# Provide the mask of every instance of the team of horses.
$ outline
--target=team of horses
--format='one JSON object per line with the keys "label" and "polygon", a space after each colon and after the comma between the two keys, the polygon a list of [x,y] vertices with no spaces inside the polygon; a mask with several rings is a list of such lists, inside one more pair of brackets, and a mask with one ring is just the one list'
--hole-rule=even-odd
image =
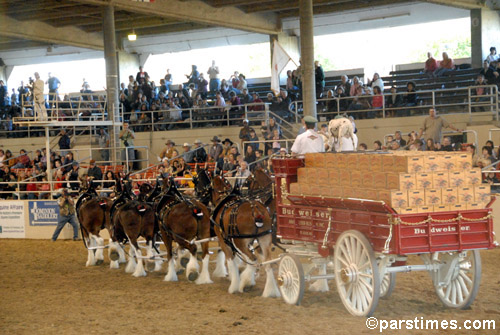
{"label": "team of horses", "polygon": [[[280,295],[270,262],[273,242],[275,204],[273,197],[271,176],[257,168],[242,188],[235,187],[222,175],[213,175],[204,169],[199,169],[193,180],[195,187],[193,194],[180,193],[173,178],[157,179],[154,186],[144,182],[137,197],[131,190],[131,184],[127,176],[116,180],[116,196],[112,199],[99,196],[92,181],[84,180],[76,206],[84,243],[88,250],[87,267],[104,263],[103,252],[107,247],[111,268],[118,269],[120,263],[127,263],[125,271],[136,277],[146,276],[147,271],[163,271],[162,263],[167,262],[164,281],[178,281],[178,275],[184,271],[187,279],[198,284],[212,284],[209,271],[210,255],[209,242],[217,240],[219,247],[216,254],[216,264],[212,277],[230,277],[229,293],[243,292],[245,287],[255,285],[256,271],[263,266],[267,276],[263,297],[276,297]],[[104,228],[109,232],[110,242],[106,246],[99,234]],[[198,259],[201,250],[201,273]],[[238,268],[245,267],[241,274]],[[166,251],[160,248],[163,243]],[[125,251],[128,244],[128,256]]]}

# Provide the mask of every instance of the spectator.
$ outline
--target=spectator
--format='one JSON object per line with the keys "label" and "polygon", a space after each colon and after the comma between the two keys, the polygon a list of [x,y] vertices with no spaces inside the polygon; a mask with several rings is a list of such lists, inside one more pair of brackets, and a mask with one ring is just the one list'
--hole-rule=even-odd
{"label": "spectator", "polygon": [[53,103],[58,100],[57,99],[58,90],[61,84],[60,80],[56,77],[51,75],[50,71],[48,74],[48,79],[46,83],[48,85],[49,91],[49,104],[51,108],[53,107]]}
{"label": "spectator", "polygon": [[60,134],[59,133],[60,137],[58,144],[59,144],[60,152],[61,155],[64,156],[67,154],[70,149],[70,139],[68,135],[67,134],[65,129],[61,129]]}
{"label": "spectator", "polygon": [[239,133],[239,137],[241,141],[241,145],[243,148],[243,142],[248,141],[249,141],[250,137],[250,133],[253,129],[253,128],[249,126],[249,122],[246,118],[244,121],[243,119],[243,125]]}
{"label": "spectator", "polygon": [[338,88],[341,87],[345,96],[349,96],[350,91],[351,87],[351,83],[347,75],[342,75],[341,78],[341,82],[335,89],[338,94]]}
{"label": "spectator", "polygon": [[425,134],[424,140],[426,140],[429,138],[433,139],[435,143],[440,143],[441,137],[442,137],[441,133],[443,127],[452,129],[458,132],[462,132],[460,130],[437,115],[437,110],[430,108],[429,111],[429,116],[424,119],[423,125],[420,130],[418,138],[422,138],[422,135]]}
{"label": "spectator", "polygon": [[101,161],[103,161],[105,165],[108,165],[109,157],[110,136],[108,134],[104,128],[100,128],[99,130],[98,141],[99,147],[100,149]]}
{"label": "spectator", "polygon": [[[403,96],[403,106],[410,107],[416,106],[417,102],[418,96],[416,92],[416,86],[414,82],[411,81],[407,83],[407,89]],[[409,116],[410,114],[410,110],[405,110],[407,111],[401,111],[403,116]]]}
{"label": "spectator", "polygon": [[453,59],[449,58],[448,54],[444,51],[442,54],[443,59],[440,63],[438,68],[434,71],[433,76],[435,77],[442,76],[451,71],[455,69],[455,67]]}
{"label": "spectator", "polygon": [[192,150],[196,150],[194,152],[194,162],[197,163],[203,163],[207,161],[207,154],[205,150],[202,146],[202,144],[201,140],[197,139],[194,142],[195,148]]}
{"label": "spectator", "polygon": [[360,145],[359,143],[359,149],[357,150],[362,151],[367,151],[368,149],[367,145],[365,143],[361,143]]}
{"label": "spectator", "polygon": [[66,174],[66,179],[69,183],[69,187],[73,192],[71,193],[76,194],[79,189],[79,172],[80,174],[79,166],[78,162],[74,161],[71,165],[72,167],[71,171]]}
{"label": "spectator", "polygon": [[274,129],[272,133],[272,135],[271,139],[273,140],[272,145],[273,153],[278,153],[281,147],[281,144],[280,139],[281,141],[282,137],[278,129]]}
{"label": "spectator", "polygon": [[252,142],[247,144],[247,147],[250,146],[252,147],[253,151],[254,152],[259,149],[259,144],[258,142],[259,140],[254,129],[252,128],[251,127],[249,134],[248,142]]}
{"label": "spectator", "polygon": [[375,92],[375,87],[379,87],[381,92],[385,91],[384,90],[384,83],[382,79],[380,77],[378,73],[374,73],[373,79],[372,80],[368,82],[368,86],[370,86]]}
{"label": "spectator", "polygon": [[125,148],[122,152],[122,160],[128,162],[129,166],[129,170],[132,170],[133,164],[134,159],[135,161],[135,152],[134,145],[135,133],[129,128],[129,124],[126,122],[124,122],[122,131],[120,132],[118,137],[122,142],[122,147]]}
{"label": "spectator", "polygon": [[292,72],[293,71],[289,70],[287,72],[287,76],[286,89],[290,91],[294,90],[294,86]]}
{"label": "spectator", "polygon": [[44,82],[40,78],[39,72],[34,72],[35,80],[32,89],[33,89],[34,103],[34,108],[36,120],[43,121],[49,120],[48,119],[45,103],[44,90]]}
{"label": "spectator", "polygon": [[22,168],[26,168],[30,166],[30,159],[26,152],[26,150],[22,149],[20,150],[20,154],[17,158],[17,160],[16,164],[11,167],[15,169]]}
{"label": "spectator", "polygon": [[382,143],[378,140],[377,140],[373,142],[373,149],[374,151],[378,151],[382,150]]}
{"label": "spectator", "polygon": [[424,69],[424,73],[432,77],[437,68],[437,62],[435,58],[433,56],[431,52],[428,52],[427,55],[428,58],[425,63]]}
{"label": "spectator", "polygon": [[231,171],[235,170],[238,165],[233,153],[229,153],[227,157],[224,158],[223,171]]}
{"label": "spectator", "polygon": [[247,88],[246,88],[242,90],[242,95],[241,100],[240,98],[242,104],[248,104],[253,102],[253,100],[252,96],[249,95],[248,90]]}
{"label": "spectator", "polygon": [[398,142],[398,143],[401,147],[405,147],[407,143],[402,137],[401,131],[397,130],[395,133],[395,138],[394,140]]}
{"label": "spectator", "polygon": [[220,70],[219,72],[219,67],[215,65],[215,60],[212,60],[212,64],[207,71],[208,76],[209,74],[210,84],[210,92],[214,92],[219,91],[221,82],[219,76]]}
{"label": "spectator", "polygon": [[446,135],[443,139],[442,145],[441,146],[440,151],[445,151],[449,152],[454,151],[453,148],[451,140],[451,138],[447,136]]}
{"label": "spectator", "polygon": [[[353,77],[353,82],[350,88],[349,95],[350,97],[358,95],[358,87],[362,86],[362,85],[359,80],[360,79],[356,76]],[[346,93],[347,95],[347,90]]]}
{"label": "spectator", "polygon": [[222,141],[216,136],[215,136],[210,140],[212,141],[212,145],[209,150],[208,157],[209,161],[216,162],[219,167],[219,168],[223,166],[223,147],[220,142]]}
{"label": "spectator", "polygon": [[226,157],[227,157],[230,151],[231,147],[233,144],[233,142],[228,138],[227,138],[222,142],[223,146],[223,156]]}
{"label": "spectator", "polygon": [[169,159],[173,158],[173,153],[175,144],[176,143],[171,140],[169,138],[165,144],[167,146],[161,151],[160,156],[161,159],[165,158]]}
{"label": "spectator", "polygon": [[143,66],[139,66],[139,72],[137,72],[135,80],[138,82],[136,83],[141,83],[141,80],[146,80],[146,77],[149,77],[148,73],[143,70]]}
{"label": "spectator", "polygon": [[50,183],[49,185],[48,180],[47,176],[42,176],[41,181],[43,182],[39,184],[38,185],[37,190],[39,191],[38,195],[38,199],[46,199],[50,198]]}
{"label": "spectator", "polygon": [[486,59],[489,63],[499,61],[500,59],[499,55],[497,55],[497,52],[496,47],[490,47],[490,53],[487,57]]}
{"label": "spectator", "polygon": [[4,150],[2,149],[0,149],[0,169],[4,167],[5,155]]}
{"label": "spectator", "polygon": [[234,90],[237,94],[241,94],[243,89],[247,89],[247,83],[246,78],[243,74],[239,74],[238,79],[238,83],[236,88],[233,87],[233,92]]}
{"label": "spectator", "polygon": [[[115,176],[113,172],[114,171],[107,171],[105,174],[103,185],[103,189],[108,189],[110,190],[114,188],[115,184]],[[100,194],[103,196],[106,197],[112,197],[114,196],[114,192],[110,191],[108,191]]]}
{"label": "spectator", "polygon": [[[253,92],[252,97],[253,98],[252,101],[254,105],[249,107],[249,110],[254,111],[263,111],[265,110],[265,106],[263,101],[260,98],[258,93],[257,92]],[[259,104],[260,102],[260,106],[255,104]]]}
{"label": "spectator", "polygon": [[[64,172],[66,173],[70,171],[71,171],[71,164],[72,164],[74,160],[74,156],[72,152],[70,151],[64,157],[63,166],[64,164]],[[56,162],[57,160],[54,156],[54,159],[51,159],[51,161]]]}
{"label": "spectator", "polygon": [[325,77],[324,72],[322,66],[318,63],[320,62],[316,60],[314,63],[315,67],[315,79],[316,93],[316,97],[317,99],[321,99],[323,95],[323,91],[325,86]]}
{"label": "spectator", "polygon": [[246,161],[242,161],[235,175],[236,179],[236,186],[240,188],[243,186],[246,180],[251,174],[251,173],[248,168],[248,164]]}
{"label": "spectator", "polygon": [[95,180],[99,180],[99,181],[103,179],[102,176],[102,171],[98,166],[97,168],[95,160],[91,159],[89,163],[89,167],[87,173],[88,177],[89,177]]}
{"label": "spectator", "polygon": [[200,73],[197,84],[197,91],[201,96],[201,97],[205,99],[207,97],[208,91],[208,82],[204,77],[203,73]]}
{"label": "spectator", "polygon": [[374,86],[373,89],[374,94],[372,100],[372,107],[375,109],[382,109],[384,104],[384,99],[382,93],[382,92],[379,86]]}
{"label": "spectator", "polygon": [[[386,94],[386,99],[385,103],[386,109],[389,108],[396,108],[402,106],[403,104],[402,96],[399,94],[397,94],[397,89],[395,85],[392,85],[390,89],[391,94],[387,95]],[[389,116],[393,117],[398,114],[396,110],[390,110],[385,113]]]}
{"label": "spectator", "polygon": [[252,145],[248,145],[246,148],[244,160],[249,164],[252,164],[256,159],[255,152]]}
{"label": "spectator", "polygon": [[428,138],[426,142],[426,150],[429,151],[438,151],[434,143],[434,140],[432,138]]}
{"label": "spectator", "polygon": [[196,85],[197,85],[199,78],[200,74],[198,70],[196,65],[192,65],[192,70],[190,74],[189,75],[185,75],[188,80],[185,84],[184,82],[184,88],[186,88],[192,83]]}
{"label": "spectator", "polygon": [[231,82],[231,86],[228,88],[231,90],[237,89],[239,82],[239,75],[238,71],[235,71],[233,75],[230,76],[229,81]]}

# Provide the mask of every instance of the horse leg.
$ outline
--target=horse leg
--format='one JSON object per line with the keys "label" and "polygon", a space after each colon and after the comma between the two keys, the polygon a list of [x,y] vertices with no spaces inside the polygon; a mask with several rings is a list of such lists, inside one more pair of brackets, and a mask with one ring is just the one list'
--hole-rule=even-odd
{"label": "horse leg", "polygon": [[175,261],[173,257],[172,248],[172,239],[169,235],[162,231],[161,233],[167,252],[167,259],[168,267],[166,276],[164,277],[164,281],[176,281],[178,280],[176,271],[175,266]]}
{"label": "horse leg", "polygon": [[202,263],[202,270],[199,277],[196,281],[196,284],[209,284],[213,283],[213,282],[210,277],[209,268],[208,270],[209,262],[208,242],[204,242],[201,246],[202,246],[202,254],[203,258]]}
{"label": "horse leg", "polygon": [[133,273],[135,270],[137,265],[136,263],[135,256],[135,252],[132,247],[132,245],[131,243],[129,248],[128,255],[128,262],[126,267],[125,270],[126,273]]}
{"label": "horse leg", "polygon": [[[273,269],[270,263],[265,265],[266,277],[266,281],[265,286],[262,297],[280,297],[281,295],[276,282]],[[272,236],[269,234],[259,238],[259,245],[261,246],[262,254],[262,261],[269,261],[271,258],[271,250]]]}
{"label": "horse leg", "polygon": [[147,242],[147,248],[146,246],[147,251],[147,255],[148,259],[146,260],[146,264],[145,266],[148,272],[153,272],[156,267],[156,263],[154,259],[155,256],[153,250],[153,242],[154,241],[150,240],[148,241]]}
{"label": "horse leg", "polygon": [[156,250],[156,249],[153,248],[153,254],[156,259],[155,260],[155,266],[153,271],[155,272],[159,272],[162,271],[163,260],[161,259],[159,259],[160,255]]}
{"label": "horse leg", "polygon": [[98,247],[95,251],[96,265],[101,265],[104,261],[103,251],[104,243],[104,239],[98,235],[95,235],[94,238],[96,241],[96,246]]}
{"label": "horse leg", "polygon": [[191,245],[186,245],[186,249],[188,249],[190,253],[189,258],[189,260],[186,267],[186,276],[189,281],[194,281],[198,278],[199,274],[199,266],[196,255],[197,248],[195,244]]}
{"label": "horse leg", "polygon": [[119,269],[120,251],[122,252],[120,253],[124,253],[120,245],[119,246],[117,242],[115,242],[111,239],[110,238],[109,243],[108,257],[110,260],[110,269]]}
{"label": "horse leg", "polygon": [[213,273],[214,278],[215,277],[226,277],[228,274],[225,264],[225,254],[222,250],[218,250],[216,260],[216,267]]}
{"label": "horse leg", "polygon": [[93,248],[95,245],[95,241],[93,236],[90,232],[88,235],[87,241],[88,251],[88,258],[86,264],[87,267],[96,265],[95,254],[95,250],[90,248]]}
{"label": "horse leg", "polygon": [[241,273],[240,278],[239,290],[242,294],[246,286],[255,286],[255,281],[256,265],[250,264],[256,260],[254,255],[250,251],[247,246],[253,240],[249,239],[241,239],[234,242],[236,247],[244,253],[240,256],[245,258],[245,262],[244,262],[238,257],[240,264],[243,264],[246,262],[244,271]]}
{"label": "horse leg", "polygon": [[137,265],[133,274],[131,274],[135,277],[141,277],[146,276],[146,272],[145,271],[142,257],[142,253],[138,245],[136,240],[134,239],[135,240],[130,240],[131,244],[131,248],[135,254],[135,255],[137,259]]}

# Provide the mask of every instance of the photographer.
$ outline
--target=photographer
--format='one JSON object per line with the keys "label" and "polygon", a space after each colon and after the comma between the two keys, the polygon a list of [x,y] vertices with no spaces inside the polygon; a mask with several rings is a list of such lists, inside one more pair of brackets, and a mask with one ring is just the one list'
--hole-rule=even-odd
{"label": "photographer", "polygon": [[66,223],[72,224],[73,228],[73,241],[79,240],[78,235],[78,224],[76,220],[75,213],[74,201],[69,194],[67,189],[63,188],[61,191],[61,195],[58,199],[59,211],[58,224],[54,232],[52,237],[52,241],[55,242]]}
{"label": "photographer", "polygon": [[[124,122],[122,131],[120,132],[119,137],[122,142],[123,147],[125,147],[127,151],[127,153],[126,154],[125,149],[122,154],[122,160],[127,160],[128,157],[129,166],[129,170],[132,170],[132,164],[135,159],[134,144],[135,135],[133,131],[129,129],[129,124],[126,122]],[[127,154],[128,152],[128,156],[127,158]]]}

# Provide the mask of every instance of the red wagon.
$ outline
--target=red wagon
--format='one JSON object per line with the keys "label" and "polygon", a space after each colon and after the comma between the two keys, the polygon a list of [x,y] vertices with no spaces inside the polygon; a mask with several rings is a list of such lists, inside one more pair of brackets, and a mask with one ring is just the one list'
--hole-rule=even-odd
{"label": "red wagon", "polygon": [[[396,272],[429,271],[438,297],[446,306],[454,308],[467,308],[474,300],[479,288],[481,269],[480,249],[491,249],[498,245],[494,238],[491,204],[494,199],[484,209],[427,213],[423,214],[399,214],[382,201],[290,194],[290,184],[297,181],[297,169],[304,166],[304,160],[295,158],[279,158],[273,160],[276,182],[277,220],[277,234],[287,252],[282,255],[279,266],[278,279],[282,296],[287,303],[300,304],[305,288],[305,282],[315,280],[311,288],[321,291],[328,290],[327,280],[335,280],[342,302],[351,314],[359,316],[370,316],[374,311],[380,298],[390,296],[395,284]],[[407,256],[413,254],[421,255],[423,265],[406,265]],[[299,257],[310,258],[310,264],[302,264]],[[320,269],[317,275],[310,274],[316,269]]]}

